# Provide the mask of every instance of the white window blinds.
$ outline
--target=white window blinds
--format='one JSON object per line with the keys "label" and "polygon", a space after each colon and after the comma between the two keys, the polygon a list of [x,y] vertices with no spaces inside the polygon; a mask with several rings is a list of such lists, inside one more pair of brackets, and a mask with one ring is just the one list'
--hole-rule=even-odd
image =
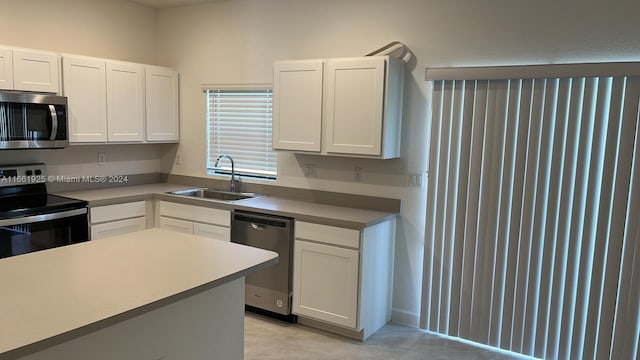
{"label": "white window blinds", "polygon": [[207,101],[208,147],[207,167],[211,173],[226,173],[231,171],[231,163],[227,160],[222,160],[216,169],[215,164],[218,157],[224,154],[230,155],[234,160],[236,173],[241,175],[265,178],[275,179],[277,172],[277,155],[272,149],[272,95],[270,89],[234,89],[223,88],[205,90]]}
{"label": "white window blinds", "polygon": [[640,82],[639,77],[598,75],[586,77],[565,77],[450,80],[434,79],[432,145],[430,163],[423,291],[422,326],[430,330],[545,359],[637,359],[640,330],[640,154],[639,122]]}

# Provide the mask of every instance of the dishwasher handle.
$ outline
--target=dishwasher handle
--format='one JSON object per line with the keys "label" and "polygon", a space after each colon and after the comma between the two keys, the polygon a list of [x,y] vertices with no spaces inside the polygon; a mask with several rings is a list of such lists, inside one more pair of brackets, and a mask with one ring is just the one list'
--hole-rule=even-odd
{"label": "dishwasher handle", "polygon": [[254,229],[262,231],[268,226],[283,228],[290,228],[292,219],[267,215],[259,214],[249,213],[233,212],[233,221],[236,222],[238,221],[250,223],[250,226]]}
{"label": "dishwasher handle", "polygon": [[262,225],[258,224],[252,222],[250,226],[252,227],[252,229],[260,231],[264,231],[266,229],[266,225]]}

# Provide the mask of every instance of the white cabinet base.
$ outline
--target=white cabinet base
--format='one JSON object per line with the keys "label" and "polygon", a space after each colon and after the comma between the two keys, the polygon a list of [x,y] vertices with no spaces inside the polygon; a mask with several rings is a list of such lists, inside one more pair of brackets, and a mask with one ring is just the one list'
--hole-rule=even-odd
{"label": "white cabinet base", "polygon": [[91,232],[91,240],[93,240],[145,230],[147,227],[147,206],[146,201],[137,201],[132,202],[94,207],[90,208]]}
{"label": "white cabinet base", "polygon": [[109,222],[99,224],[91,225],[91,239],[96,240],[109,237],[145,230],[146,226],[145,217],[140,217],[136,218],[122,220]]}
{"label": "white cabinet base", "polygon": [[158,201],[156,204],[156,227],[174,231],[192,234],[222,241],[230,242],[230,223],[231,215],[230,211],[165,201]]}
{"label": "white cabinet base", "polygon": [[198,223],[194,223],[193,234],[217,240],[229,242],[231,241],[230,236],[230,228],[214,225]]}
{"label": "white cabinet base", "polygon": [[396,223],[397,219],[393,218],[367,227],[360,231],[356,230],[297,221],[295,225],[293,297],[293,312],[299,316],[299,322],[363,341],[391,320]]}
{"label": "white cabinet base", "polygon": [[306,315],[321,320],[355,329],[357,325],[357,313],[359,254],[358,250],[348,249],[305,241],[296,240],[294,246],[294,279],[293,312],[299,315]]}
{"label": "white cabinet base", "polygon": [[159,226],[157,227],[164,229],[182,233],[193,234],[194,227],[192,222],[183,220],[170,218],[161,216],[159,222]]}

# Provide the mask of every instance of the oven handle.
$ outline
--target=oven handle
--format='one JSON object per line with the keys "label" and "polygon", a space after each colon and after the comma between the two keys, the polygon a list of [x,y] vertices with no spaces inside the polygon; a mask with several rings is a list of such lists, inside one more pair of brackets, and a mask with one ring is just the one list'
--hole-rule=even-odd
{"label": "oven handle", "polygon": [[0,220],[0,226],[8,226],[39,222],[60,219],[80,215],[87,213],[87,208],[80,208],[82,209],[77,209],[65,211],[46,214],[37,215],[24,217]]}

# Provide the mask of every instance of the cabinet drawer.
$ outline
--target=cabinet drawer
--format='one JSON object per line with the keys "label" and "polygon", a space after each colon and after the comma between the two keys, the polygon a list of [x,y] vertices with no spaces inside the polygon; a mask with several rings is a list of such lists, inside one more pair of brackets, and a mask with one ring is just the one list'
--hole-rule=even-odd
{"label": "cabinet drawer", "polygon": [[354,229],[350,229],[331,226],[304,222],[295,222],[295,235],[296,239],[301,239],[324,243],[358,249],[360,241],[360,231]]}
{"label": "cabinet drawer", "polygon": [[194,230],[194,224],[188,221],[170,218],[165,217],[161,216],[159,222],[160,222],[159,226],[160,228],[178,232],[190,234],[193,234]]}
{"label": "cabinet drawer", "polygon": [[94,240],[119,235],[135,232],[145,230],[146,222],[144,217],[139,217],[130,219],[116,221],[93,225],[91,225],[91,239]]}
{"label": "cabinet drawer", "polygon": [[218,240],[230,242],[230,228],[220,226],[198,223],[193,223],[193,234],[196,235]]}
{"label": "cabinet drawer", "polygon": [[91,223],[93,224],[123,219],[138,217],[144,217],[146,214],[146,205],[145,201],[139,201],[105,206],[94,207],[90,209],[91,219]]}
{"label": "cabinet drawer", "polygon": [[169,202],[161,201],[159,205],[159,215],[169,217],[176,218],[228,227],[230,226],[230,212],[226,210],[215,209]]}

